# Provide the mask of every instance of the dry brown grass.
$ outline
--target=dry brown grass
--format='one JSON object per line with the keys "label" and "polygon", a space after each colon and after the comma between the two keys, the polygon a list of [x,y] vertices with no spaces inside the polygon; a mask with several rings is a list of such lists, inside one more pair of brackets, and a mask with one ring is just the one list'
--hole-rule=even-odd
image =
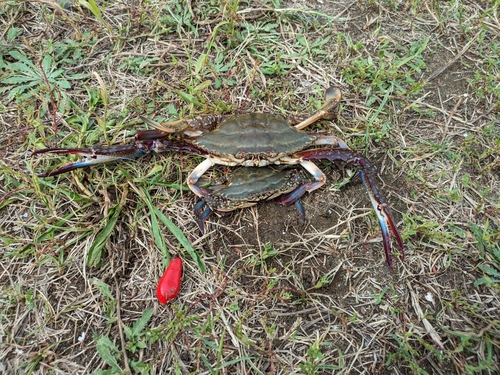
{"label": "dry brown grass", "polygon": [[[159,1],[100,3],[101,20],[85,7],[62,8],[52,1],[11,1],[0,3],[0,52],[1,128],[0,223],[2,296],[0,300],[0,373],[73,374],[129,372],[199,374],[357,374],[494,374],[499,372],[500,174],[499,74],[500,34],[498,7],[491,2],[405,2],[283,1],[278,9],[269,2],[249,1]],[[210,218],[205,236],[199,234],[192,211],[194,195],[170,184],[181,184],[200,159],[186,154],[161,155],[73,172],[55,178],[39,179],[35,173],[55,166],[50,157],[29,158],[33,150],[51,146],[76,147],[125,142],[141,125],[137,112],[155,118],[193,117],[202,113],[268,112],[299,115],[314,110],[328,85],[342,86],[344,97],[337,122],[322,124],[323,130],[337,133],[380,168],[379,186],[388,199],[407,247],[404,263],[396,255],[394,272],[385,263],[379,228],[362,184],[335,185],[345,173],[324,163],[322,167],[331,179],[326,187],[304,198],[308,222],[298,223],[294,208],[265,203],[223,218]],[[161,225],[166,248],[185,257],[185,269],[180,297],[167,307],[158,304],[153,291],[163,270],[163,256],[154,237],[155,223],[142,194],[147,190],[157,208],[175,223],[196,250],[208,270],[204,274],[171,232]],[[44,77],[30,88],[9,96],[21,83],[11,85],[6,78],[20,74],[12,51],[22,52],[37,70],[46,55],[63,71],[57,88]],[[120,211],[98,267],[87,266],[89,252],[114,210]],[[126,332],[151,308],[153,317],[131,337]],[[66,89],[62,77],[72,86]]]}

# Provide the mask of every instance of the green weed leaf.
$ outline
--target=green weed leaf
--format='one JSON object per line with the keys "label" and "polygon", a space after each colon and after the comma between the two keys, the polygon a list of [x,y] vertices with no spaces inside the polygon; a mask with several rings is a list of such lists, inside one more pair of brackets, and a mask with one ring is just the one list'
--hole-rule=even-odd
{"label": "green weed leaf", "polygon": [[180,243],[186,250],[192,259],[196,262],[202,273],[206,273],[206,268],[203,262],[200,257],[187,239],[182,231],[168,218],[160,211],[155,207],[153,209],[159,218],[167,227]]}
{"label": "green weed leaf", "polygon": [[98,19],[101,24],[105,25],[104,19],[103,19],[101,10],[100,9],[97,5],[95,1],[96,0],[91,0],[87,1],[83,0],[79,0],[80,5],[84,6],[86,8],[91,11],[94,16]]}
{"label": "green weed leaf", "polygon": [[121,210],[120,206],[116,204],[110,211],[108,215],[108,221],[106,225],[100,232],[96,237],[94,241],[89,250],[87,261],[87,264],[92,267],[96,266],[100,263],[104,250],[106,243],[112,232],[115,226]]}
{"label": "green weed leaf", "polygon": [[28,76],[22,76],[16,75],[18,76],[11,76],[6,78],[1,81],[1,83],[6,84],[12,84],[16,85],[24,83],[31,81],[33,81],[33,78]]}
{"label": "green weed leaf", "polygon": [[33,68],[34,66],[32,62],[23,54],[20,52],[16,50],[14,50],[9,53],[11,57],[12,57],[21,62],[22,62],[27,65],[32,67]]}
{"label": "green weed leaf", "polygon": [[94,285],[98,288],[100,292],[103,296],[108,298],[113,299],[115,298],[108,284],[107,284],[101,280],[94,278],[91,281],[93,285]]}
{"label": "green weed leaf", "polygon": [[[58,68],[51,55],[45,55],[42,60],[41,64],[35,64],[31,61],[22,53],[14,50],[8,54],[18,61],[12,62],[6,62],[0,59],[1,64],[6,73],[0,81],[5,87],[0,88],[0,93],[8,92],[7,98],[11,100],[18,97],[23,98],[28,98],[34,95],[30,90],[37,85],[48,88],[52,93],[56,92],[64,98],[66,95],[64,91],[59,89],[70,89],[71,87],[66,75],[66,70],[62,68]],[[80,75],[73,75],[72,78],[84,78]]]}
{"label": "green weed leaf", "polygon": [[[146,202],[152,214],[156,215],[155,221],[157,217],[168,229],[176,238],[179,242],[186,250],[192,259],[196,262],[202,273],[206,273],[206,268],[203,262],[200,257],[187,239],[182,231],[167,217],[153,205],[151,198],[147,191],[143,190],[135,189],[143,198]],[[158,227],[156,232],[158,232],[161,236],[161,232]],[[169,254],[168,256],[168,261],[170,260]],[[165,267],[168,263],[166,261]],[[156,233],[153,234],[156,236]]]}
{"label": "green weed leaf", "polygon": [[115,344],[106,336],[103,336],[96,340],[96,348],[101,358],[112,368],[114,372],[119,373],[124,373],[120,366],[117,360],[120,356],[119,354],[119,350]]}
{"label": "green weed leaf", "polygon": [[205,64],[206,64],[207,60],[207,54],[200,54],[200,55],[195,65],[195,69],[194,73],[197,74],[199,74]]}
{"label": "green weed leaf", "polygon": [[134,337],[139,336],[140,333],[144,328],[153,314],[153,309],[149,309],[145,311],[144,311],[141,317],[134,324],[130,332],[133,338]]}
{"label": "green weed leaf", "polygon": [[182,99],[191,104],[200,105],[202,105],[201,104],[196,97],[188,93],[177,90],[174,90]]}

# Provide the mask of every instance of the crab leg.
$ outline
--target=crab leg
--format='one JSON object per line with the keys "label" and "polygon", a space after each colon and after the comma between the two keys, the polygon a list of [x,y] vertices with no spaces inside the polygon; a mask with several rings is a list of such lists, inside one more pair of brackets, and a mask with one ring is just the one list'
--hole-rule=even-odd
{"label": "crab leg", "polygon": [[341,139],[334,136],[324,135],[320,135],[314,142],[315,145],[329,145],[335,147],[341,148],[342,149],[346,149],[350,150],[350,149],[345,142]]}
{"label": "crab leg", "polygon": [[215,163],[212,158],[208,157],[194,169],[188,177],[187,184],[191,191],[199,197],[203,199],[209,193],[207,189],[198,186],[197,183],[200,177],[211,167],[216,164]]}
{"label": "crab leg", "polygon": [[[307,160],[302,160],[289,158],[284,160],[290,164],[296,164],[298,161],[302,167],[303,167],[314,177],[315,181],[307,182],[302,184],[292,191],[277,198],[276,201],[279,204],[286,206],[296,203],[297,204],[299,199],[307,192],[311,192],[323,186],[326,181],[326,177],[324,173],[312,162]],[[303,221],[305,218],[305,212],[301,204],[296,206],[300,216]]]}
{"label": "crab leg", "polygon": [[[353,178],[360,177],[369,195],[373,207],[376,213],[381,229],[385,253],[387,262],[390,268],[393,268],[391,256],[392,249],[389,230],[392,232],[400,248],[402,259],[404,261],[404,245],[393,218],[391,214],[386,200],[379,190],[374,177],[376,171],[372,164],[367,160],[359,155],[348,149],[316,149],[302,152],[297,155],[300,160],[318,160],[341,161],[356,165],[360,168]],[[305,193],[299,188],[282,198],[286,201],[294,199],[298,199]]]}
{"label": "crab leg", "polygon": [[201,116],[191,119],[184,119],[163,123],[159,123],[140,115],[138,116],[147,124],[155,128],[159,132],[163,134],[178,133],[182,133],[189,137],[194,137],[199,136],[213,129],[218,124],[230,116],[224,115],[209,115]]}
{"label": "crab leg", "polygon": [[121,160],[130,160],[138,158],[150,153],[152,151],[156,152],[179,151],[186,151],[199,154],[206,154],[205,152],[191,145],[177,141],[170,141],[164,138],[167,136],[163,132],[156,130],[139,131],[136,136],[136,140],[124,145],[104,147],[82,148],[50,148],[34,151],[31,156],[47,153],[61,155],[77,155],[81,157],[79,161],[68,164],[53,171],[43,173],[38,175],[40,177],[47,177],[54,176],[80,168]]}
{"label": "crab leg", "polygon": [[148,153],[149,151],[145,149],[136,147],[133,143],[128,145],[116,146],[105,148],[50,148],[34,151],[31,156],[47,153],[70,155],[77,155],[81,157],[79,161],[68,164],[58,169],[38,175],[40,177],[47,177],[54,176],[80,168],[109,162],[124,159],[134,159],[142,156]]}
{"label": "crab leg", "polygon": [[201,198],[199,198],[199,200],[196,204],[193,209],[193,211],[196,217],[198,217],[197,222],[198,227],[202,235],[204,234],[204,230],[205,228],[204,224],[207,219],[213,212],[213,210],[208,207],[209,208],[205,209],[200,215],[199,213],[203,208],[206,204],[206,203],[205,199]]}
{"label": "crab leg", "polygon": [[342,97],[342,94],[340,89],[336,87],[329,87],[326,92],[326,100],[319,110],[311,116],[295,126],[295,128],[299,130],[303,129],[312,124],[324,118],[329,118],[333,114],[339,103]]}
{"label": "crab leg", "polygon": [[[198,218],[196,222],[200,231],[203,236],[205,228],[205,222],[208,218],[210,216],[215,213],[219,216],[227,216],[232,214],[232,211],[228,211],[214,210],[207,205],[207,207],[200,215],[200,212],[206,204],[206,200],[204,198],[200,198],[196,204],[193,209],[194,215]],[[255,205],[257,203],[253,203],[248,206]]]}
{"label": "crab leg", "polygon": [[404,245],[388,206],[387,202],[378,189],[373,176],[370,172],[360,169],[358,173],[363,183],[369,194],[372,205],[374,208],[381,228],[385,252],[387,261],[391,269],[393,268],[392,264],[392,260],[390,255],[392,250],[391,246],[390,235],[387,227],[389,227],[400,247],[402,260],[404,260]]}

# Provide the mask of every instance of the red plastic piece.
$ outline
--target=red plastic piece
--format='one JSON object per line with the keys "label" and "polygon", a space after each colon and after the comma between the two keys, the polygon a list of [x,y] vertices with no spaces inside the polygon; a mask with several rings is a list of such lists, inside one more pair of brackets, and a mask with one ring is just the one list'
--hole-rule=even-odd
{"label": "red plastic piece", "polygon": [[170,300],[174,299],[178,296],[180,289],[181,285],[182,269],[183,271],[182,259],[179,257],[174,257],[170,262],[159,282],[157,288],[156,293],[158,300],[161,304],[166,304]]}

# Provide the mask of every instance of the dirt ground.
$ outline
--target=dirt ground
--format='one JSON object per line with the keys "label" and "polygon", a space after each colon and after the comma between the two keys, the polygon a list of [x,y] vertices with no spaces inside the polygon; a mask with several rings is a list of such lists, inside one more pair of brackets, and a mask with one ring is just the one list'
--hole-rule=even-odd
{"label": "dirt ground", "polygon": [[[495,2],[382,2],[319,1],[162,1],[111,3],[96,2],[102,14],[90,4],[64,8],[51,1],[6,1],[0,11],[5,42],[1,42],[0,89],[1,160],[0,209],[1,272],[0,325],[0,374],[126,373],[177,374],[495,374],[500,373],[500,193],[500,89],[499,85],[500,23]],[[195,196],[183,186],[189,173],[204,158],[184,152],[148,155],[137,161],[120,161],[43,179],[35,174],[65,165],[71,157],[45,154],[31,158],[32,151],[48,147],[79,147],[125,143],[144,126],[137,113],[162,121],[201,115],[258,112],[299,115],[315,112],[328,86],[339,86],[344,93],[336,120],[316,124],[310,131],[336,134],[377,168],[377,185],[387,201],[405,245],[404,261],[396,241],[392,240],[394,271],[386,263],[380,228],[365,187],[359,180],[348,181],[346,165],[318,162],[328,179],[324,187],[302,198],[307,220],[300,222],[295,206],[283,207],[270,200],[223,217],[209,216],[203,236],[196,225]],[[165,306],[157,303],[154,290],[166,264],[165,250],[185,259],[180,297]],[[30,89],[20,89],[46,55],[53,56],[52,65],[65,71],[60,77],[49,68]],[[221,166],[210,169],[207,176],[228,174],[234,169]],[[34,64],[25,69],[14,51],[20,51]],[[188,240],[201,260],[193,258],[182,237]],[[172,224],[150,209],[153,204]]]}

